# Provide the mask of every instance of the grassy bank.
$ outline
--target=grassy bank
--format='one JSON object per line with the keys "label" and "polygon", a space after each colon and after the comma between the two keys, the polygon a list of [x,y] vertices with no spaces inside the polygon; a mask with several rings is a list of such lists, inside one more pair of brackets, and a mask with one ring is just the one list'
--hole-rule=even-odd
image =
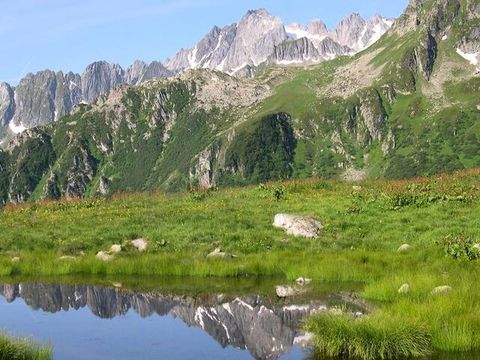
{"label": "grassy bank", "polygon": [[[362,295],[377,306],[377,310],[361,320],[339,317],[315,317],[309,320],[307,328],[315,333],[318,350],[331,355],[349,355],[367,359],[422,355],[434,351],[480,351],[480,290],[476,285],[480,270],[473,244],[480,243],[480,171],[466,173],[407,181],[370,181],[353,188],[351,184],[317,179],[271,184],[246,188],[184,194],[142,194],[120,195],[111,198],[39,203],[5,208],[0,214],[0,276],[30,275],[43,276],[68,275],[120,276],[129,275],[227,277],[250,275],[281,276],[291,280],[299,276],[307,276],[319,281],[352,281],[365,283]],[[285,213],[316,216],[326,227],[318,240],[294,239],[272,226],[274,214]],[[149,241],[149,250],[142,254],[129,250],[120,254],[109,264],[95,259],[95,252],[140,237]],[[232,260],[208,260],[205,255],[217,247],[239,256]],[[433,295],[431,290],[442,285],[449,285],[453,290],[449,294]],[[406,242],[413,248],[405,253],[397,252],[398,247]],[[410,285],[410,292],[399,295],[398,290],[405,282]],[[69,260],[59,260],[64,255],[75,257]]]}
{"label": "grassy bank", "polygon": [[51,349],[47,347],[41,347],[31,343],[29,340],[23,339],[13,339],[4,335],[0,334],[0,360],[49,360],[52,358]]}

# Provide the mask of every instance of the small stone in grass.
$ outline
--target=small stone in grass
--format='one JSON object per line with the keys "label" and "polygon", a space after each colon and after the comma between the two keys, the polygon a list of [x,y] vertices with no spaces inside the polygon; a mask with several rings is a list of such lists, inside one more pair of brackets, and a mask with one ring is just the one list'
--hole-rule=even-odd
{"label": "small stone in grass", "polygon": [[410,250],[411,250],[412,246],[408,244],[404,244],[402,245],[398,248],[398,252],[406,252]]}
{"label": "small stone in grass", "polygon": [[122,252],[122,246],[117,244],[113,244],[115,245],[112,245],[110,251],[112,254],[116,254]]}
{"label": "small stone in grass", "polygon": [[452,287],[445,285],[444,286],[440,286],[433,289],[431,293],[433,295],[440,295],[449,293],[453,290]]}
{"label": "small stone in grass", "polygon": [[113,260],[114,258],[114,256],[107,253],[108,252],[101,251],[96,254],[96,258],[105,262],[108,262]]}
{"label": "small stone in grass", "polygon": [[401,294],[405,294],[410,292],[410,285],[407,283],[404,284],[399,288],[398,293]]}

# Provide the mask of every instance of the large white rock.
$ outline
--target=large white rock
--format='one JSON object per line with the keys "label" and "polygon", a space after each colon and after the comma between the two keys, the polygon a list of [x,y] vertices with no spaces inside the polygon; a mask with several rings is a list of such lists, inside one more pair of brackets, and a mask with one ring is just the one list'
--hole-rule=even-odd
{"label": "large white rock", "polygon": [[286,214],[277,214],[274,219],[273,225],[278,228],[284,229],[289,235],[308,238],[313,239],[317,238],[320,234],[323,226],[319,221],[311,217],[304,217],[296,215]]}
{"label": "large white rock", "polygon": [[132,240],[131,242],[132,246],[136,248],[137,250],[141,252],[146,251],[148,246],[148,242],[144,239],[140,238],[141,239]]}
{"label": "large white rock", "polygon": [[408,244],[404,244],[400,246],[397,251],[400,252],[406,252],[410,250],[411,250],[412,246]]}
{"label": "large white rock", "polygon": [[224,252],[221,248],[217,248],[206,256],[208,257],[206,258],[218,258],[231,259],[235,257],[231,254]]}
{"label": "large white rock", "polygon": [[297,294],[298,292],[297,290],[289,286],[276,286],[276,292],[277,296],[281,298],[285,298],[293,296]]}
{"label": "large white rock", "polygon": [[107,262],[112,261],[114,258],[114,256],[107,253],[108,252],[101,251],[96,254],[96,258],[102,261]]}
{"label": "large white rock", "polygon": [[122,252],[122,246],[117,244],[115,244],[111,246],[110,253],[115,254]]}

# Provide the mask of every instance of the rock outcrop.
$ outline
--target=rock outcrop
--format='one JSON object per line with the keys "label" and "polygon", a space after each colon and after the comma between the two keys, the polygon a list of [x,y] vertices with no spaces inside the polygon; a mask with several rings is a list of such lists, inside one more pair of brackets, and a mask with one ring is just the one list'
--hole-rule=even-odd
{"label": "rock outcrop", "polygon": [[13,116],[15,109],[14,94],[13,90],[8,83],[2,82],[0,85],[0,127],[5,127],[9,125],[10,121]]}
{"label": "rock outcrop", "polygon": [[299,237],[303,237],[313,239],[317,238],[320,234],[323,227],[319,221],[312,217],[304,217],[295,215],[287,214],[277,214],[274,219],[273,225],[278,228],[284,229],[287,233],[287,234]]}

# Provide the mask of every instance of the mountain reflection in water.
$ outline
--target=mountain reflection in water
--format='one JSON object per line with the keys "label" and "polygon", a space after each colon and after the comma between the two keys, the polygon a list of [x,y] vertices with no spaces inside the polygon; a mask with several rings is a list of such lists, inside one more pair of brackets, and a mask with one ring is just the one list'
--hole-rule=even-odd
{"label": "mountain reflection in water", "polygon": [[88,307],[95,316],[104,319],[111,319],[115,317],[125,315],[131,310],[145,318],[153,315],[170,316],[180,319],[189,326],[201,328],[223,347],[232,346],[236,348],[248,350],[255,359],[276,359],[291,351],[292,347],[303,339],[299,331],[302,319],[311,314],[328,309],[328,301],[323,303],[306,301],[306,304],[291,304],[258,296],[229,297],[222,295],[202,296],[201,300],[188,296],[171,295],[154,292],[141,293],[124,289],[82,285],[56,285],[36,283],[25,283],[13,285],[0,285],[0,294],[4,296],[7,302],[13,302],[20,297],[30,308],[50,313],[77,310]]}

